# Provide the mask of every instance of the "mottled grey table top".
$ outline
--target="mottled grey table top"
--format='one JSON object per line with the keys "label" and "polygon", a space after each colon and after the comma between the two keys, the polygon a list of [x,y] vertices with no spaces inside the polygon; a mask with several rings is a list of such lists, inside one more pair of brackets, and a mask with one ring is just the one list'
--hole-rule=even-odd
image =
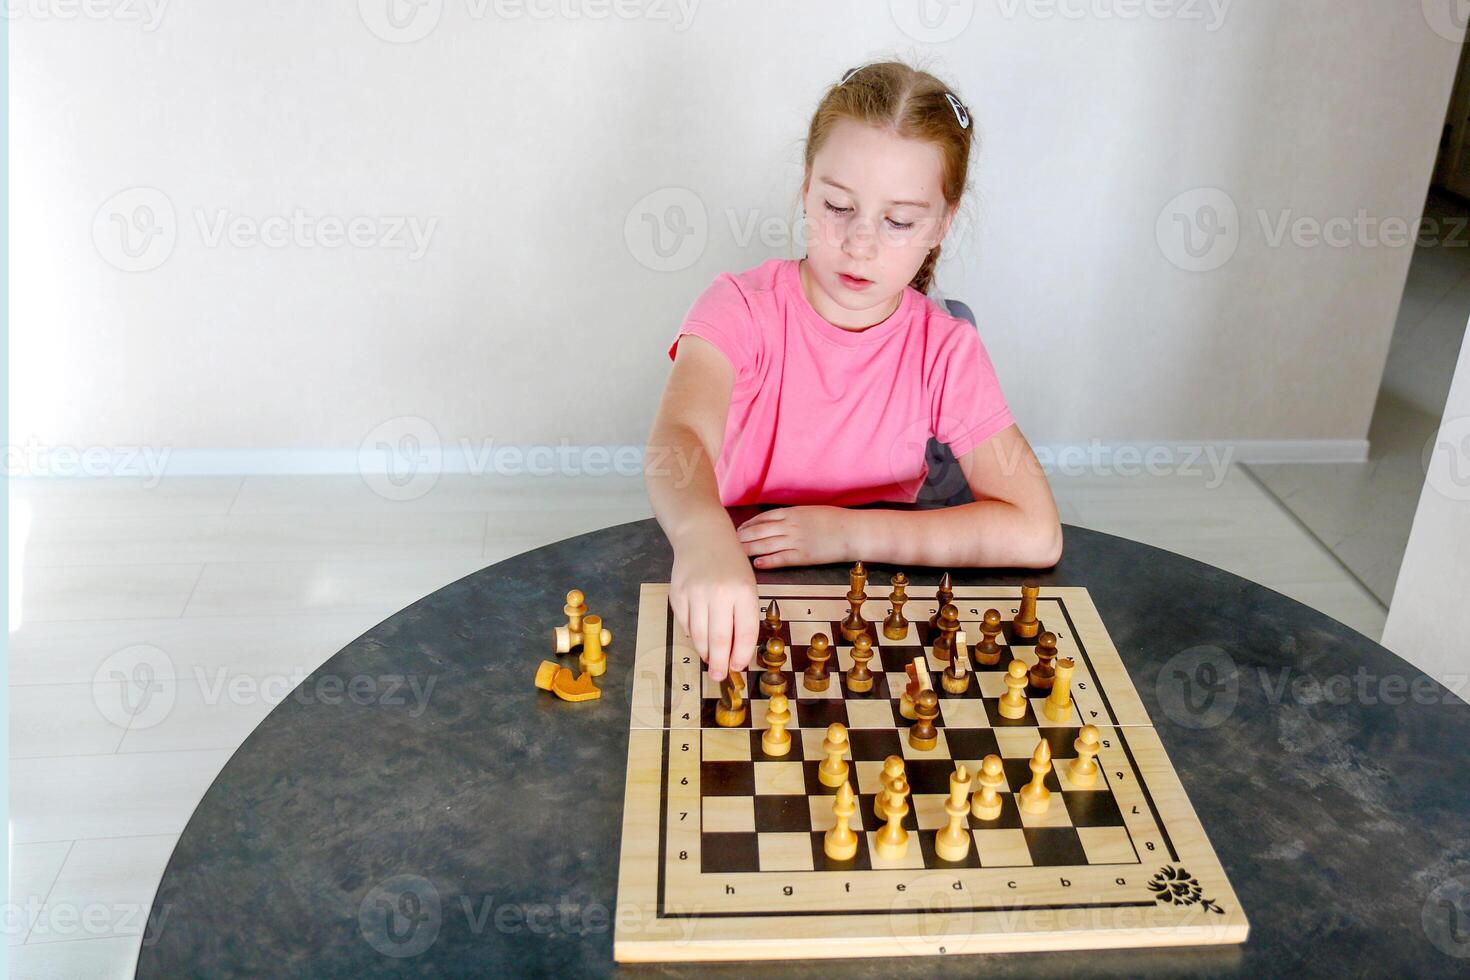
{"label": "mottled grey table top", "polygon": [[[430,594],[362,635],[315,672],[252,733],[212,785],[184,831],[160,885],[139,959],[138,976],[448,976],[634,974],[743,975],[753,965],[617,967],[612,949],[630,699],[629,645],[614,644],[601,700],[575,705],[554,700],[530,683],[568,588],[582,588],[615,635],[634,636],[640,582],[669,580],[672,554],[658,524],[649,519],[589,533],[504,560]],[[1364,636],[1280,594],[1202,563],[1126,540],[1068,525],[1064,559],[1049,572],[951,569],[956,585],[1018,584],[1022,578],[1089,589],[1251,923],[1251,936],[1243,946],[759,964],[762,974],[921,976],[1308,974],[1465,975],[1470,972],[1470,707]],[[846,565],[758,573],[759,581],[846,583]],[[907,568],[914,592],[933,587],[943,569]],[[885,581],[895,568],[869,563],[871,581]]]}

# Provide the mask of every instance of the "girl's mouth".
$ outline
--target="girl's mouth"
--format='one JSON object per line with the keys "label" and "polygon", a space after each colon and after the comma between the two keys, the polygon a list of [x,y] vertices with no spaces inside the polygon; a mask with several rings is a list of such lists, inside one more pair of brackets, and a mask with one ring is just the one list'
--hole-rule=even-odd
{"label": "girl's mouth", "polygon": [[839,272],[839,279],[846,288],[853,290],[863,290],[873,284],[871,280],[853,277]]}

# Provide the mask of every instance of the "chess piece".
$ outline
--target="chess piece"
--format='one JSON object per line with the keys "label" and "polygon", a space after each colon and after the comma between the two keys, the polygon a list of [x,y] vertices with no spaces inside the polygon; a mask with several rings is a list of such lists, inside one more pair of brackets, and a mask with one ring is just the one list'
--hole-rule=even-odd
{"label": "chess piece", "polygon": [[938,695],[931,689],[926,689],[919,692],[916,702],[917,721],[909,730],[909,743],[915,750],[926,751],[934,749],[937,744],[937,729],[934,723],[939,714]]}
{"label": "chess piece", "polygon": [[1002,631],[1001,615],[998,610],[991,608],[985,612],[981,628],[982,636],[982,641],[975,650],[975,661],[979,664],[989,666],[995,665],[999,662],[1001,654],[1001,648],[996,639]]}
{"label": "chess piece", "polygon": [[761,626],[761,635],[759,643],[773,636],[779,636],[783,625],[777,600],[773,597],[767,608]]}
{"label": "chess piece", "polygon": [[1053,683],[1055,672],[1054,662],[1058,654],[1055,635],[1050,631],[1044,631],[1039,635],[1036,648],[1037,662],[1030,668],[1029,679],[1032,686],[1044,690],[1050,689]]}
{"label": "chess piece", "polygon": [[843,757],[850,743],[846,728],[841,723],[832,723],[828,728],[822,747],[827,756],[819,767],[819,780],[824,786],[837,787],[846,783],[848,779],[849,766]]}
{"label": "chess piece", "polygon": [[951,862],[963,860],[970,850],[971,838],[966,819],[970,811],[970,805],[967,799],[971,784],[971,778],[964,764],[960,764],[950,776],[950,794],[944,806],[948,819],[948,825],[935,834],[935,853],[941,859]]}
{"label": "chess piece", "polygon": [[866,632],[868,624],[862,615],[862,606],[867,597],[864,590],[867,572],[859,560],[850,572],[850,590],[846,596],[851,608],[847,616],[839,626],[843,635],[849,642],[855,642],[858,636]]}
{"label": "chess piece", "polygon": [[1035,638],[1040,630],[1040,623],[1036,616],[1036,601],[1040,590],[1034,581],[1028,579],[1023,582],[1021,588],[1021,597],[1019,609],[1013,620],[1013,625],[1016,635],[1023,638]]}
{"label": "chess piece", "polygon": [[915,707],[918,694],[920,689],[919,670],[927,671],[927,665],[922,658],[917,658],[913,661],[905,665],[905,672],[909,678],[900,698],[899,712],[902,717],[909,720],[916,720],[918,716]]}
{"label": "chess piece", "polygon": [[981,820],[993,820],[998,818],[1002,811],[1002,801],[999,792],[1006,784],[1002,760],[999,755],[991,754],[984,758],[977,780],[980,786],[972,801],[971,811],[973,816]]}
{"label": "chess piece", "polygon": [[941,674],[941,685],[946,693],[953,694],[963,694],[970,686],[970,675],[968,661],[968,654],[964,641],[958,637],[954,656]]}
{"label": "chess piece", "polygon": [[855,693],[865,693],[871,691],[874,685],[874,676],[867,665],[873,656],[870,638],[865,633],[859,635],[855,642],[851,655],[854,665],[846,672],[848,690]]}
{"label": "chess piece", "polygon": [[824,834],[823,851],[829,859],[836,861],[846,861],[852,859],[856,854],[859,839],[850,826],[850,821],[856,810],[855,798],[850,784],[845,778],[838,789],[834,802],[833,810],[835,817],[834,826]]}
{"label": "chess piece", "polygon": [[933,645],[933,653],[936,659],[946,663],[950,660],[954,646],[954,638],[960,627],[958,608],[952,603],[947,603],[941,609],[938,615],[937,626],[940,634]]}
{"label": "chess piece", "polygon": [[998,709],[1003,718],[1020,719],[1025,717],[1028,703],[1025,694],[1027,682],[1027,668],[1024,662],[1013,659],[1008,666],[1004,681],[1008,690],[999,699]]}
{"label": "chess piece", "polygon": [[900,640],[907,638],[909,624],[901,611],[908,600],[906,595],[907,579],[906,574],[900,571],[891,578],[892,591],[889,600],[892,610],[883,625],[884,636],[889,639]]}
{"label": "chess piece", "polygon": [[579,657],[579,662],[583,670],[594,677],[600,676],[606,672],[606,658],[603,647],[613,641],[611,632],[602,627],[602,618],[597,615],[585,615],[582,620],[582,651]]}
{"label": "chess piece", "polygon": [[576,675],[569,669],[553,661],[542,661],[535,676],[535,686],[540,689],[551,691],[564,701],[579,702],[600,698],[600,691],[593,682],[590,674],[586,672]]}
{"label": "chess piece", "polygon": [[772,636],[767,639],[766,645],[759,658],[760,664],[766,670],[760,675],[759,686],[762,693],[769,697],[779,693],[784,695],[787,691],[787,678],[781,671],[786,659],[784,641],[778,636]]}
{"label": "chess piece", "polygon": [[817,632],[812,637],[808,652],[808,666],[803,674],[803,684],[806,689],[813,692],[826,691],[829,685],[829,675],[827,663],[831,655],[829,640],[825,633]]}
{"label": "chess piece", "polygon": [[906,799],[909,792],[909,788],[905,778],[900,774],[891,785],[888,802],[885,807],[885,825],[877,833],[875,840],[878,857],[888,860],[900,860],[906,855],[908,843],[908,833],[902,826],[902,819],[910,811]]}
{"label": "chess piece", "polygon": [[766,755],[778,757],[787,755],[791,747],[792,737],[785,727],[791,720],[788,698],[783,693],[776,693],[771,698],[768,706],[766,718],[768,727],[762,736],[762,748]]}
{"label": "chess piece", "polygon": [[937,607],[935,613],[929,617],[928,624],[931,629],[937,629],[940,611],[948,604],[952,603],[954,596],[950,572],[945,572],[942,576],[936,592]]}
{"label": "chess piece", "polygon": [[874,814],[878,820],[886,820],[885,806],[893,785],[895,781],[904,776],[905,766],[903,758],[898,755],[891,755],[885,758],[884,766],[879,775],[880,789],[874,800]]}
{"label": "chess piece", "polygon": [[1021,810],[1034,814],[1045,814],[1049,808],[1051,793],[1044,784],[1045,777],[1051,768],[1051,753],[1049,743],[1043,738],[1038,744],[1029,765],[1033,774],[1031,779],[1018,793],[1018,804]]}
{"label": "chess piece", "polygon": [[568,653],[581,641],[582,629],[582,618],[587,612],[584,593],[576,588],[567,592],[563,613],[567,616],[567,624],[553,628],[553,640],[555,652],[562,654]]}
{"label": "chess piece", "polygon": [[1100,734],[1097,727],[1089,724],[1083,726],[1074,742],[1074,748],[1078,754],[1068,767],[1068,779],[1073,785],[1081,787],[1090,786],[1096,783],[1100,768],[1094,759],[1100,750]]}
{"label": "chess piece", "polygon": [[1070,684],[1075,668],[1075,663],[1072,658],[1063,658],[1056,663],[1053,688],[1043,704],[1044,713],[1048,719],[1057,722],[1064,722],[1071,718],[1073,703],[1070,693]]}
{"label": "chess piece", "polygon": [[739,672],[730,672],[720,682],[721,697],[715,709],[716,723],[722,727],[737,727],[744,724],[747,712],[746,702],[742,694],[744,687],[743,675]]}

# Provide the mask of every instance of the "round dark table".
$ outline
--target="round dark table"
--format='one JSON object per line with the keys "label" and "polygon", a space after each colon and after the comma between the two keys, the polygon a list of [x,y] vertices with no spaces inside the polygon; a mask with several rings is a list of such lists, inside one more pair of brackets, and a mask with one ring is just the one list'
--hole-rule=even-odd
{"label": "round dark table", "polygon": [[[863,960],[619,966],[611,959],[639,583],[669,581],[673,552],[652,519],[584,534],[498,562],[428,595],[365,633],[316,671],[249,736],[204,795],[172,854],[157,892],[138,961],[138,977],[583,976],[617,972],[670,975],[933,976],[944,975],[1465,975],[1470,972],[1470,784],[1463,759],[1470,742],[1470,708],[1421,672],[1353,630],[1285,596],[1206,564],[1124,539],[1068,525],[1063,559],[1053,570],[951,570],[956,585],[1018,584],[1022,578],[1089,589],[1251,923],[1244,945]],[[532,687],[536,663],[551,656],[549,632],[569,588],[582,588],[615,637],[599,701],[570,705]],[[847,565],[757,572],[760,582],[846,584]],[[909,567],[913,593],[934,586],[943,570]],[[870,563],[871,581],[885,582],[896,568]]]}

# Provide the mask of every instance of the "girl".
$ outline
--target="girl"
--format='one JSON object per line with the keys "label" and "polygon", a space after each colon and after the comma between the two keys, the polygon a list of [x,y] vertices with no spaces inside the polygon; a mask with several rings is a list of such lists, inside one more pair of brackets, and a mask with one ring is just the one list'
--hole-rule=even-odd
{"label": "girl", "polygon": [[[760,609],[752,569],[861,560],[902,565],[1048,567],[1058,562],[1063,542],[1058,514],[1046,477],[1012,417],[975,326],[946,312],[927,296],[943,239],[961,202],[973,135],[968,108],[934,76],[901,63],[884,61],[852,70],[826,93],[809,126],[802,190],[808,254],[802,259],[772,259],[739,274],[722,273],[693,303],[668,352],[674,363],[649,440],[646,479],[651,505],[674,550],[670,603],[714,679],[745,668],[755,651]],[[848,509],[885,500],[912,505],[927,473],[925,449],[930,435],[950,446],[976,499],[972,503],[936,510]],[[759,503],[788,505],[761,513],[735,528],[725,508]]]}

